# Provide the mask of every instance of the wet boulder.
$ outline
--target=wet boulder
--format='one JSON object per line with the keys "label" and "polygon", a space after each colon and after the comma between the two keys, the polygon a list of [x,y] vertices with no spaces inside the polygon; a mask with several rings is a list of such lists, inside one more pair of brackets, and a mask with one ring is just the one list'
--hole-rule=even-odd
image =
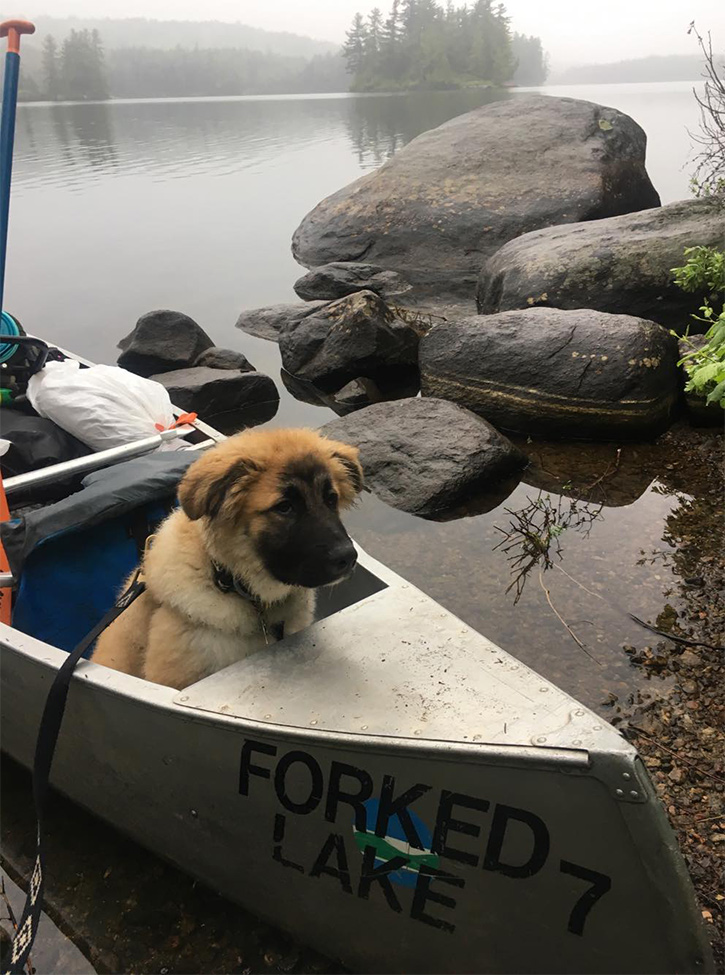
{"label": "wet boulder", "polygon": [[478,311],[484,314],[536,306],[570,309],[586,308],[647,318],[679,331],[692,324],[690,317],[701,305],[701,295],[686,293],[673,283],[671,268],[685,264],[684,248],[696,245],[722,246],[725,236],[725,209],[715,197],[677,202],[663,207],[596,221],[551,227],[526,234],[508,243],[488,260],[479,278],[477,293]]}
{"label": "wet boulder", "polygon": [[297,280],[293,288],[300,298],[306,300],[323,299],[334,300],[362,290],[370,290],[385,298],[403,294],[412,288],[398,273],[375,265],[351,262],[334,262],[313,269]]}
{"label": "wet boulder", "polygon": [[383,388],[408,383],[417,375],[417,355],[419,336],[414,329],[399,319],[379,296],[369,291],[362,291],[334,302],[297,322],[290,322],[280,330],[279,345],[284,367],[291,375],[311,383],[326,392],[336,392],[351,381],[362,377],[371,379]]}
{"label": "wet boulder", "polygon": [[541,227],[603,218],[657,206],[661,202],[645,170],[646,135],[637,123],[619,111],[585,101],[536,95],[517,95],[461,115],[416,138],[373,173],[367,174],[322,201],[305,217],[293,236],[293,255],[306,268],[331,263],[365,261],[398,272],[415,287],[415,295],[473,295],[478,274],[486,259],[512,238]]}
{"label": "wet boulder", "polygon": [[203,352],[214,345],[213,341],[195,321],[185,314],[167,309],[148,312],[139,318],[132,332],[118,343],[118,348],[122,350],[118,358],[118,365],[138,375],[146,377],[191,366]]}
{"label": "wet boulder", "polygon": [[556,438],[611,439],[655,436],[667,428],[678,404],[680,388],[677,366],[677,340],[665,329],[651,321],[588,310],[564,311],[545,307],[486,316],[475,316],[436,327],[421,340],[420,357],[422,395],[447,398],[477,412],[501,429]]}
{"label": "wet boulder", "polygon": [[195,362],[194,365],[198,367],[206,367],[216,369],[238,370],[245,372],[255,371],[255,367],[251,364],[244,354],[236,351],[217,347],[213,347],[204,351]]}
{"label": "wet boulder", "polygon": [[528,460],[523,453],[486,421],[467,410],[444,400],[418,397],[373,405],[326,424],[320,431],[325,435],[359,447],[366,483],[381,500],[397,508],[426,517],[439,517],[484,489],[489,489],[525,466]]}
{"label": "wet boulder", "polygon": [[151,377],[166,388],[173,404],[183,410],[197,413],[204,420],[223,413],[235,412],[269,404],[274,406],[271,415],[275,414],[279,400],[279,394],[273,380],[265,374],[258,372],[244,372],[205,367],[194,367],[159,374]]}
{"label": "wet boulder", "polygon": [[277,342],[282,326],[296,323],[325,306],[328,302],[323,301],[305,302],[301,301],[294,303],[284,303],[243,311],[239,316],[234,326],[255,337]]}

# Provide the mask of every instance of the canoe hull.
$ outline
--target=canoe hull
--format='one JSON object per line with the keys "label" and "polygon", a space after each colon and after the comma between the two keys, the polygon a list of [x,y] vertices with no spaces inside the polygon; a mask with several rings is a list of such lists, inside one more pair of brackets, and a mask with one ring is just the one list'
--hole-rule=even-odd
{"label": "canoe hull", "polygon": [[[363,972],[655,972],[708,971],[710,964],[689,881],[674,838],[639,760],[628,750],[618,756],[568,748],[527,748],[409,740],[302,730],[190,710],[173,701],[174,692],[85,662],[73,682],[53,772],[53,784],[68,796],[220,892],[309,945]],[[15,633],[13,642],[2,640],[3,748],[29,766],[42,703],[62,653]],[[613,786],[620,780],[639,794],[636,801],[616,801]]]}

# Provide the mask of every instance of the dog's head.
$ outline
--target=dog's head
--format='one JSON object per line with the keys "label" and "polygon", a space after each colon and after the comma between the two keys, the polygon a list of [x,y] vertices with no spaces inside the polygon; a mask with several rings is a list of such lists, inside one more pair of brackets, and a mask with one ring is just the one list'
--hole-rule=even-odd
{"label": "dog's head", "polygon": [[356,448],[323,437],[313,431],[304,429],[248,430],[212,448],[189,468],[179,487],[179,499],[186,516],[193,521],[203,519],[209,553],[262,594],[275,585],[315,587],[336,583],[349,574],[356,561],[356,551],[340,519],[340,512],[351,505],[363,486],[363,474]]}

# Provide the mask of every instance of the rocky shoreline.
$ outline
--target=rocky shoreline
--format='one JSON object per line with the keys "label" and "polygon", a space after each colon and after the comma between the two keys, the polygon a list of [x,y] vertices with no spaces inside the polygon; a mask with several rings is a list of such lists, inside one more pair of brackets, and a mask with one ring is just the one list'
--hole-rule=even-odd
{"label": "rocky shoreline", "polygon": [[[322,429],[361,448],[369,488],[390,506],[429,519],[459,518],[484,485],[499,504],[522,479],[565,497],[587,498],[595,481],[581,488],[528,462],[539,438],[621,444],[658,440],[673,451],[665,480],[671,489],[693,497],[668,523],[671,558],[684,582],[685,609],[660,614],[655,627],[679,640],[665,639],[643,628],[641,642],[623,647],[633,666],[670,689],[602,703],[608,717],[638,748],[670,817],[697,891],[721,972],[724,968],[722,865],[725,848],[725,657],[725,534],[723,530],[722,411],[685,392],[677,337],[688,330],[702,298],[675,288],[671,273],[691,245],[722,246],[725,236],[725,200],[714,198],[682,201],[662,207],[644,166],[646,139],[637,122],[610,108],[570,99],[521,96],[459,117],[417,138],[384,165],[323,201],[303,220],[294,237],[293,253],[308,270],[294,285],[300,302],[242,311],[236,326],[244,332],[279,344],[285,388],[297,399],[326,406],[339,415]],[[154,312],[125,339],[119,363],[163,381],[178,404],[211,420],[247,410],[245,424],[273,417],[279,396],[275,381],[230,350],[219,350],[196,323],[170,312]]]}

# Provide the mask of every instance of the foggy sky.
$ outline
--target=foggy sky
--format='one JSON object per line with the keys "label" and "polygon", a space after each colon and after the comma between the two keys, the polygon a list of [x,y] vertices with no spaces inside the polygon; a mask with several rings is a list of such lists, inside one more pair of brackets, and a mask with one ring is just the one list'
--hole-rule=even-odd
{"label": "foggy sky", "polygon": [[[555,70],[575,64],[604,62],[655,54],[685,54],[697,52],[694,38],[686,36],[688,24],[694,18],[701,31],[712,30],[715,50],[725,50],[725,0],[505,0],[514,30],[540,36]],[[25,15],[140,17],[163,19],[238,21],[271,30],[284,30],[341,43],[355,11],[366,13],[376,5],[387,13],[390,0],[202,0],[46,0],[38,6],[24,11]],[[21,10],[8,10],[8,14],[21,15]]]}

